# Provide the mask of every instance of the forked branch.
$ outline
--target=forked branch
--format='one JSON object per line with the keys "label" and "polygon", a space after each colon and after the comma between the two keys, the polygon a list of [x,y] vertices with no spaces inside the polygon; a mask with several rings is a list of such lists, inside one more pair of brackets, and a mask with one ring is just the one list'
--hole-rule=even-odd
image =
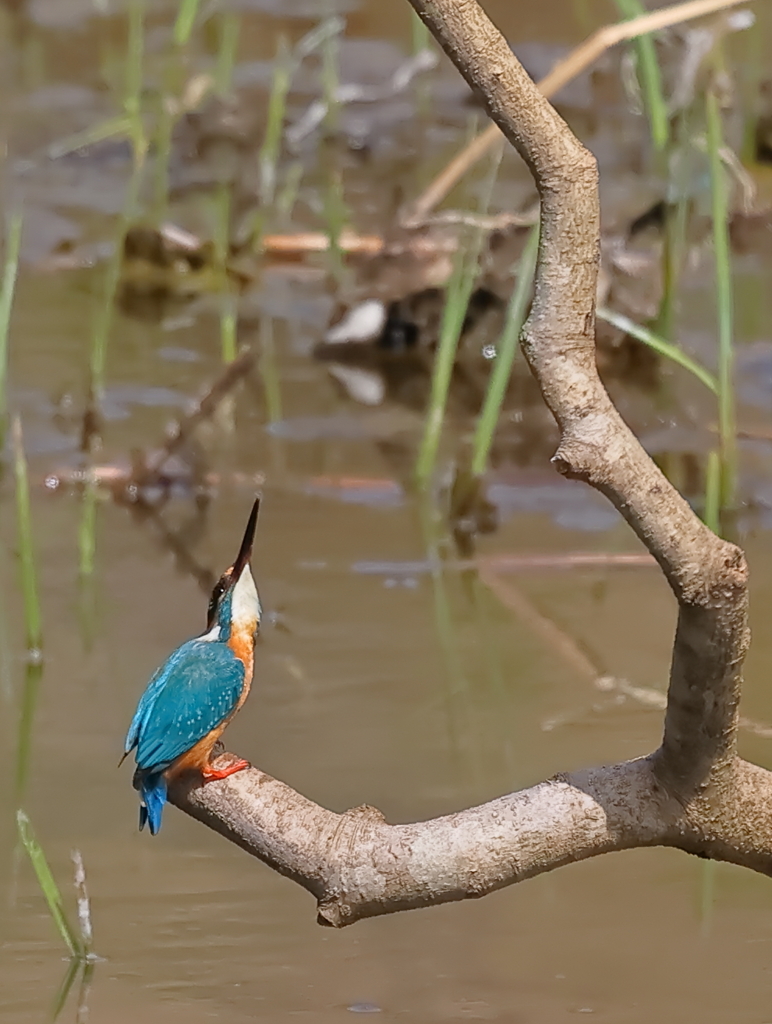
{"label": "forked branch", "polygon": [[409,0],[486,107],[489,115],[531,168],[541,199],[541,236],[534,300],[522,341],[527,359],[561,431],[561,441],[553,462],[559,473],[586,481],[610,499],[658,562],[679,602],[663,744],[647,758],[559,777],[475,808],[422,823],[392,826],[371,807],[334,815],[254,768],[205,787],[178,786],[171,795],[178,805],[311,891],[318,900],[320,920],[338,927],[365,916],[477,896],[569,862],[609,851],[639,846],[668,845],[772,874],[772,775],[736,756],[737,707],[747,643],[747,571],[742,551],[712,534],[655,466],[617,413],[597,375],[594,354],[594,316],[599,243],[597,164],[534,85],[475,0]]}

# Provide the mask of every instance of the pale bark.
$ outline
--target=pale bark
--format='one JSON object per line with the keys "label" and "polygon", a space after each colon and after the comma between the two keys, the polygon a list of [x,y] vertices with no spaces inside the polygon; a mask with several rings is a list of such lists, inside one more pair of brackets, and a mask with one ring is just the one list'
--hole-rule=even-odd
{"label": "pale bark", "polygon": [[358,808],[338,816],[254,768],[203,787],[177,786],[170,797],[183,809],[308,889],[317,898],[320,922],[340,926],[367,916],[478,896],[559,866],[608,851],[661,844],[772,874],[772,774],[736,757],[736,739],[741,670],[748,643],[746,565],[742,551],[712,534],[655,466],[617,413],[598,377],[594,357],[594,316],[599,243],[597,164],[532,83],[476,0],[409,0],[450,58],[482,99],[490,115],[531,168],[541,199],[542,229],[534,301],[524,333],[524,352],[562,435],[553,463],[562,474],[586,481],[608,497],[656,559],[672,589],[679,606],[662,747],[644,759],[568,774],[453,815],[413,824],[389,826],[374,808]]}

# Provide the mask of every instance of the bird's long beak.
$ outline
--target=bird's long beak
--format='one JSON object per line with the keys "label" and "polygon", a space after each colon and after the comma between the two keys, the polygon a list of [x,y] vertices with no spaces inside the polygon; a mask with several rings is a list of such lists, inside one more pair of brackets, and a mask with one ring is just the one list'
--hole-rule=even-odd
{"label": "bird's long beak", "polygon": [[234,583],[238,581],[244,568],[249,562],[251,557],[260,503],[260,498],[256,498],[249,517],[244,535],[239,552],[236,559],[233,564],[231,578]]}

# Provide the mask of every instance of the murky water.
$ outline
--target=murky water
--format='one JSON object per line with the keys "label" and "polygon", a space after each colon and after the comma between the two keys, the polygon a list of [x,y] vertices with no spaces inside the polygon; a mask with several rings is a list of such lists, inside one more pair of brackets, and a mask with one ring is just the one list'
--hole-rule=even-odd
{"label": "murky water", "polygon": [[[87,1004],[92,1022],[306,1020],[333,1023],[353,1013],[379,1013],[381,1020],[550,1022],[582,1015],[613,1022],[726,1021],[759,1024],[772,1020],[772,890],[768,880],[728,866],[709,866],[672,851],[636,851],[572,866],[474,902],[366,921],[340,933],[318,928],[310,896],[172,808],[157,839],[138,833],[130,766],[115,767],[135,701],[155,667],[203,622],[205,600],[193,572],[224,568],[240,535],[256,475],[264,476],[264,505],[254,563],[265,606],[276,624],[265,629],[251,698],[228,732],[228,746],[322,804],[338,810],[363,802],[379,806],[391,822],[429,817],[481,801],[572,767],[635,756],[657,745],[662,712],[593,686],[593,672],[651,691],[664,689],[676,609],[665,583],[654,569],[541,567],[498,576],[495,589],[454,569],[432,574],[431,544],[417,503],[404,494],[373,441],[382,425],[341,401],[307,353],[321,331],[320,305],[286,285],[295,316],[279,319],[280,296],[268,284],[255,303],[273,302],[283,407],[281,422],[268,429],[260,388],[244,387],[235,407],[236,433],[211,440],[221,485],[205,519],[196,523],[190,502],[176,500],[163,513],[164,530],[178,532],[189,562],[173,555],[157,522],[139,520],[106,499],[98,507],[96,573],[88,584],[78,582],[79,496],[43,486],[48,473],[74,463],[79,427],[60,400],[65,393],[82,402],[90,329],[102,279],[91,271],[48,273],[27,265],[22,271],[13,321],[10,405],[24,417],[44,626],[45,665],[34,710],[28,782],[20,798],[14,784],[25,683],[22,614],[16,573],[14,491],[8,474],[0,482],[0,736],[5,753],[0,830],[0,1023],[46,1021],[66,968],[60,943],[15,833],[14,810],[22,802],[69,901],[70,849],[82,850],[92,898],[97,963]],[[103,462],[124,461],[132,448],[157,444],[167,422],[215,376],[219,363],[218,320],[208,308],[164,327],[117,316],[110,343]],[[24,156],[88,122],[98,105],[96,52],[121,40],[121,19],[96,17],[89,4],[41,4],[23,45],[26,90],[6,82],[17,152]],[[554,477],[547,467],[501,478],[491,493],[505,515],[501,530],[480,542],[480,555],[638,552],[638,544],[597,495]],[[116,161],[35,178],[27,255],[35,260],[69,229],[78,240],[99,239],[121,204],[127,164]],[[772,535],[767,531],[770,501],[745,519],[755,628],[742,711],[758,722],[772,723],[772,638],[765,624],[772,608]],[[769,335],[765,292],[748,288],[756,297],[743,307],[742,339],[754,342],[744,413],[769,424]],[[556,1],[513,14],[508,3],[489,4],[492,15],[524,39],[568,44],[583,36],[572,5]],[[279,4],[244,17],[244,47],[254,61],[271,58],[278,26],[304,32],[317,5],[292,4],[299,20],[276,21]],[[407,46],[411,23],[392,17],[391,5],[372,0],[350,13],[350,35]],[[44,88],[70,111],[53,131],[50,112],[32,119],[25,102]],[[745,732],[741,751],[762,764],[772,764],[770,740]],[[769,467],[769,446],[756,442],[754,467]],[[770,494],[768,476],[757,478],[756,495]],[[171,6],[158,6],[158,25],[168,24]],[[61,1019],[74,1019],[74,996]]]}

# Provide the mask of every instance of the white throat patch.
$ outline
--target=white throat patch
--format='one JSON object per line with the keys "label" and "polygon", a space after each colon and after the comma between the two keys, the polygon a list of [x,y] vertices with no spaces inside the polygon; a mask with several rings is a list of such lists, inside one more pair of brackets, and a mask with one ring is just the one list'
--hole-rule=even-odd
{"label": "white throat patch", "polygon": [[233,589],[232,604],[232,623],[235,630],[248,629],[252,630],[260,623],[262,612],[259,598],[249,565],[247,563]]}

